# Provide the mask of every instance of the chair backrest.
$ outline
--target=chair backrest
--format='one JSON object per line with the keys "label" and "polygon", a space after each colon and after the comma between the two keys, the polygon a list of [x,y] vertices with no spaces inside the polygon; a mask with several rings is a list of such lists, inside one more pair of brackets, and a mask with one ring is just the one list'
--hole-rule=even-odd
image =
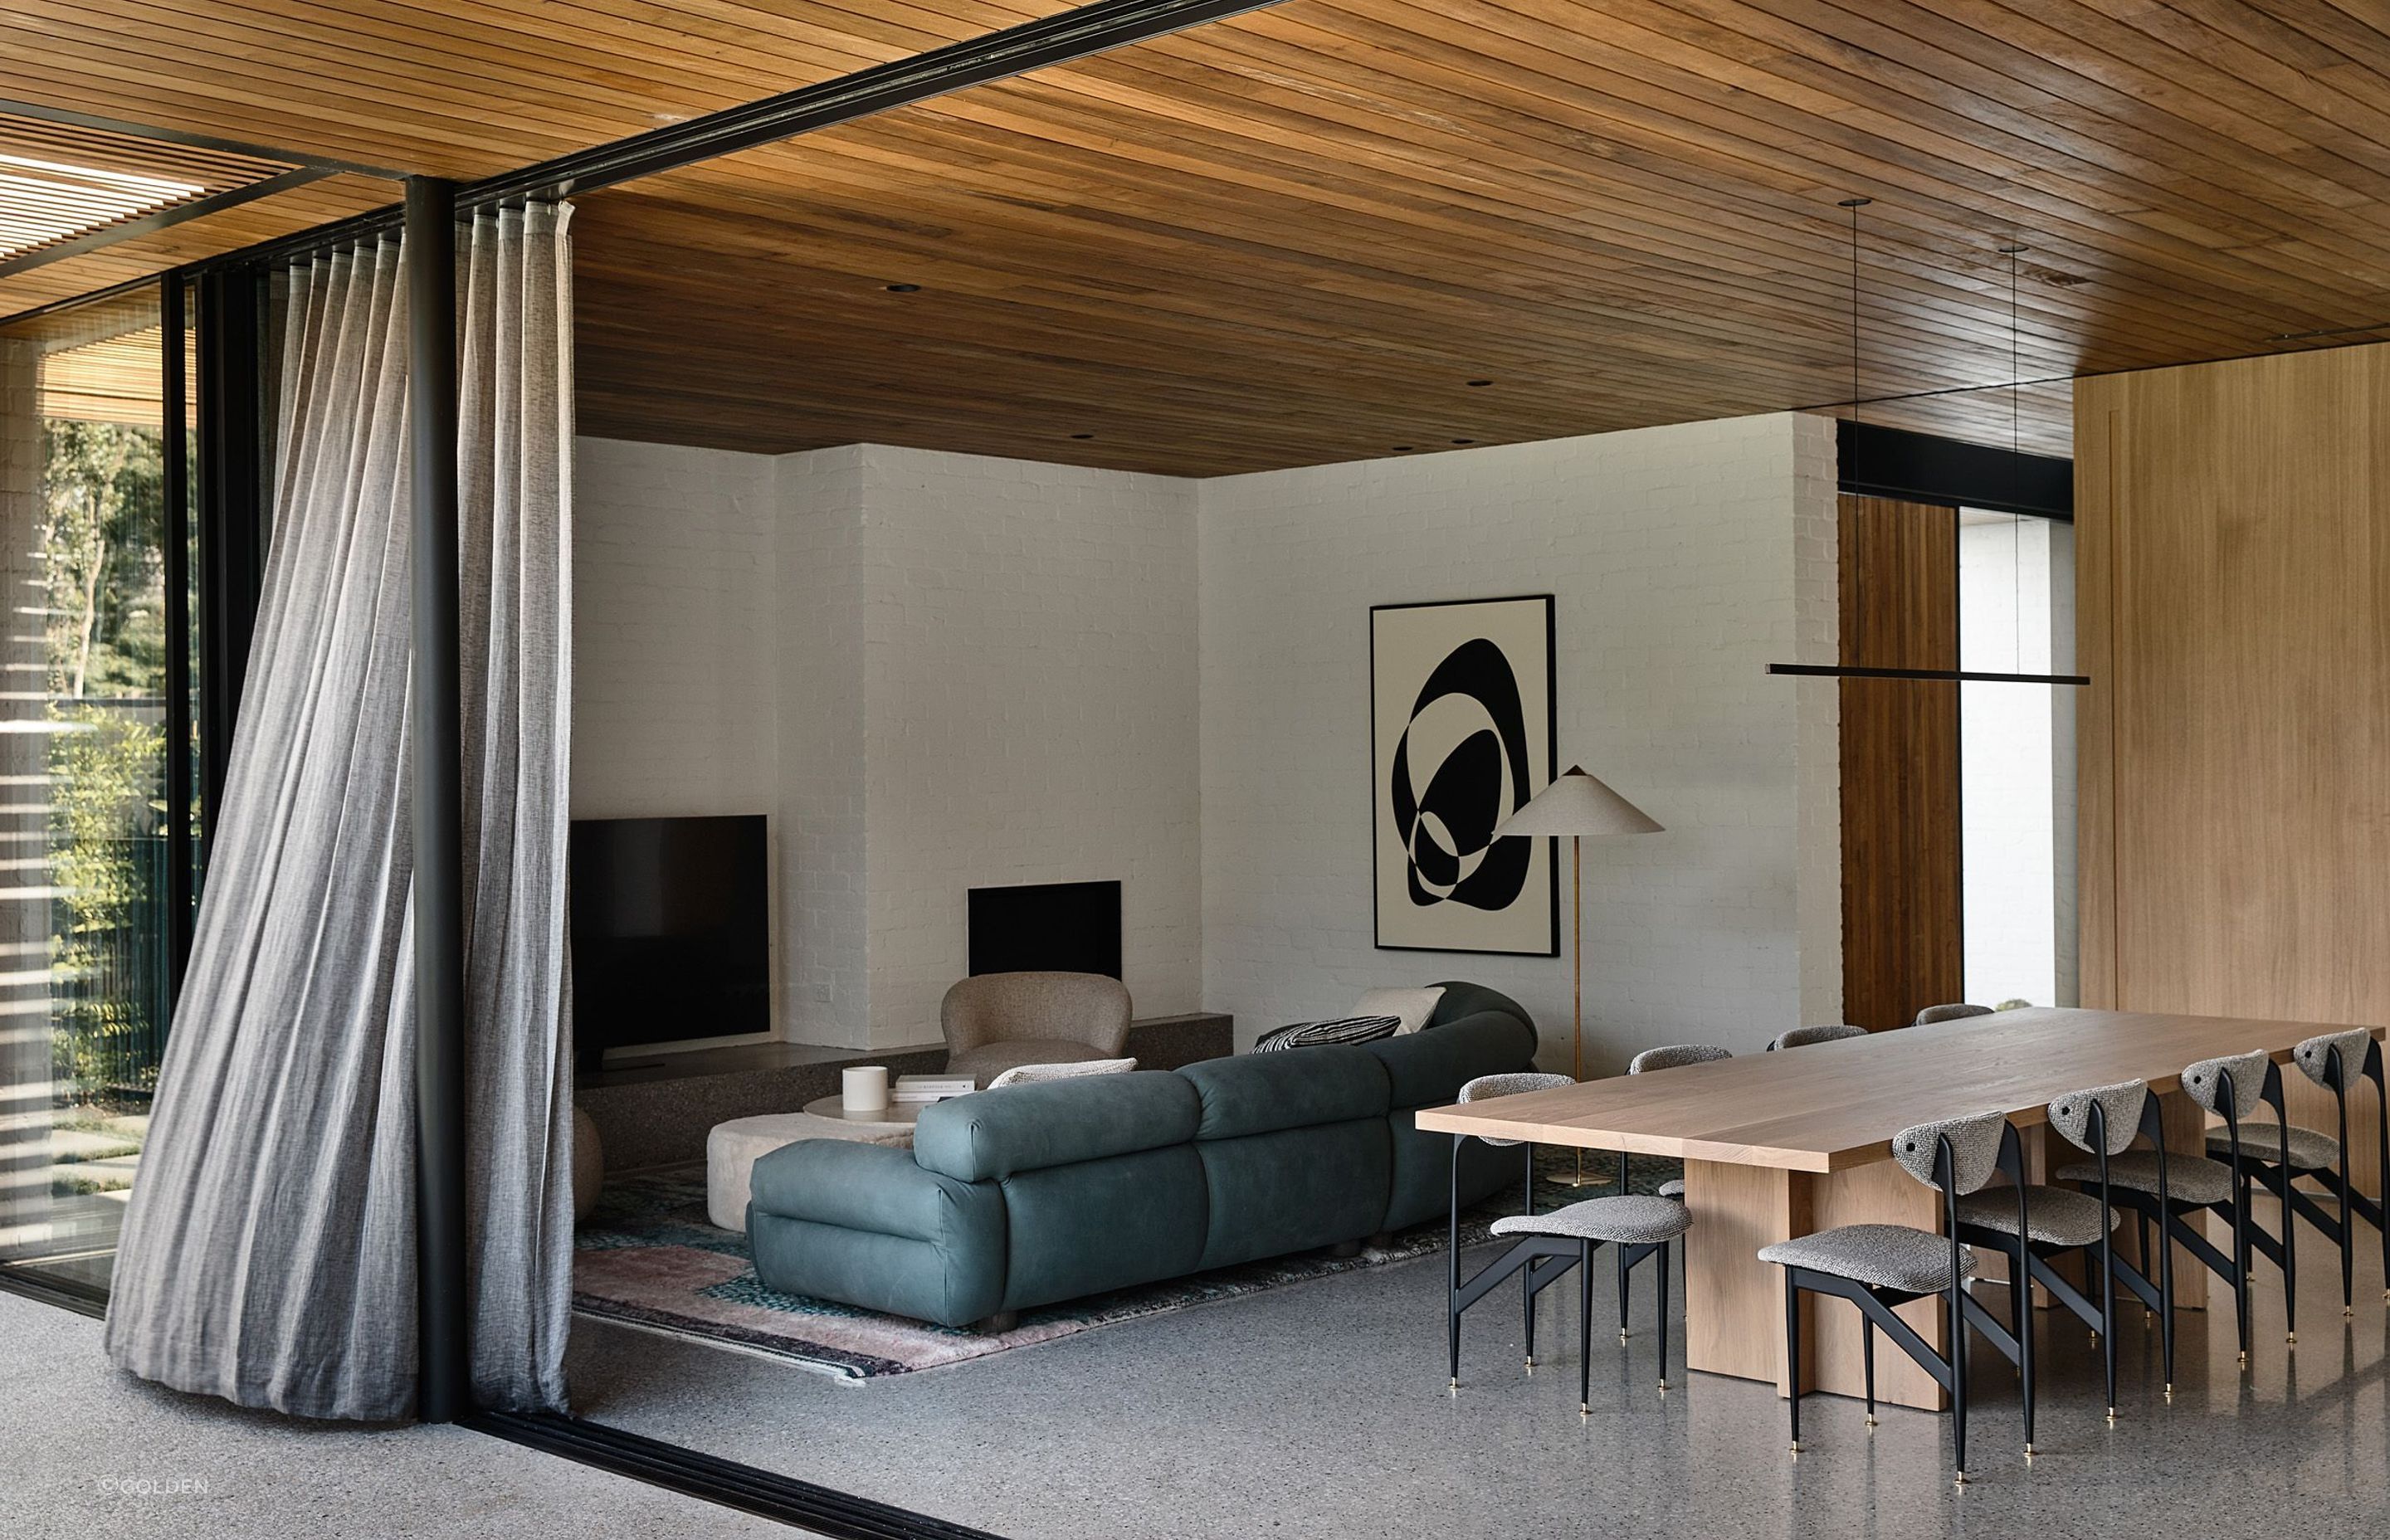
{"label": "chair backrest", "polygon": [[1018,971],[970,976],[959,981],[945,993],[941,1010],[943,1033],[951,1052],[963,1052],[996,1042],[1051,1039],[1085,1043],[1107,1058],[1122,1057],[1133,1011],[1130,995],[1121,981],[1103,975],[1057,971]]}
{"label": "chair backrest", "polygon": [[[2294,1051],[2294,1061],[2311,1081],[2329,1089],[2345,1090],[2350,1083],[2364,1071],[2375,1041],[2371,1032],[2361,1028],[2314,1036],[2298,1044]],[[2339,1053],[2337,1066],[2333,1061],[2334,1049]]]}
{"label": "chair backrest", "polygon": [[1945,1021],[1994,1014],[1992,1007],[1964,1003],[1951,1003],[1926,1007],[1919,1012],[1914,1020],[1914,1025],[1928,1025]]}
{"label": "chair backrest", "polygon": [[2004,1113],[1995,1111],[1910,1126],[1894,1136],[1892,1147],[1895,1159],[1916,1181],[1937,1187],[1942,1185],[1936,1163],[1939,1145],[1947,1139],[1951,1153],[1950,1191],[1959,1197],[1982,1189],[1999,1170],[2010,1124]]}
{"label": "chair backrest", "polygon": [[1845,1023],[1804,1026],[1790,1029],[1780,1034],[1767,1046],[1767,1051],[1774,1051],[1821,1043],[1869,1035],[1868,1028]]}
{"label": "chair backrest", "polygon": [[2069,1093],[2051,1101],[2047,1108],[2049,1123],[2066,1141],[2089,1153],[2115,1155],[2128,1149],[2140,1130],[2149,1094],[2146,1082],[2135,1080]]}
{"label": "chair backrest", "polygon": [[1687,1065],[1722,1060],[1733,1057],[1727,1048],[1705,1045],[1676,1045],[1647,1049],[1636,1055],[1629,1062],[1626,1073],[1635,1074]]}
{"label": "chair backrest", "polygon": [[[1555,1089],[1575,1084],[1572,1076],[1532,1072],[1482,1075],[1461,1085],[1457,1100],[1463,1104],[1538,1091]],[[1514,1146],[1523,1141],[1476,1135],[1487,1145],[1506,1148]]]}
{"label": "chair backrest", "polygon": [[2181,1077],[2182,1089],[2196,1104],[2208,1112],[2223,1115],[2234,1122],[2253,1116],[2265,1102],[2268,1070],[2273,1068],[2269,1057],[2262,1051],[2202,1060],[2186,1067]]}

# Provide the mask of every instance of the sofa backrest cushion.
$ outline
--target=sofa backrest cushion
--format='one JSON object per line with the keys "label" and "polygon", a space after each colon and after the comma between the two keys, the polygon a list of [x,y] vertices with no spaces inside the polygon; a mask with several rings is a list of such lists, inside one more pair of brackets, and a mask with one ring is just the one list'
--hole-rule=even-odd
{"label": "sofa backrest cushion", "polygon": [[1168,1147],[1196,1138],[1202,1107],[1194,1088],[1180,1075],[1166,1072],[1141,1072],[1022,1084],[959,1097],[924,1109],[917,1123],[913,1155],[922,1168],[963,1182],[1000,1179],[1015,1174]]}
{"label": "sofa backrest cushion", "polygon": [[1369,1046],[1322,1046],[1279,1053],[1240,1056],[1202,1061],[1177,1072],[1201,1098],[1201,1119],[1195,1136],[1207,1141],[1384,1115],[1390,1109],[1388,1076],[1381,1063],[1368,1052]]}
{"label": "sofa backrest cushion", "polygon": [[1446,1105],[1455,1100],[1462,1084],[1480,1075],[1532,1069],[1537,1036],[1523,1021],[1507,1012],[1488,1011],[1406,1036],[1398,1036],[1361,1045],[1352,1050],[1375,1056],[1384,1065],[1389,1080],[1389,1106],[1396,1110]]}

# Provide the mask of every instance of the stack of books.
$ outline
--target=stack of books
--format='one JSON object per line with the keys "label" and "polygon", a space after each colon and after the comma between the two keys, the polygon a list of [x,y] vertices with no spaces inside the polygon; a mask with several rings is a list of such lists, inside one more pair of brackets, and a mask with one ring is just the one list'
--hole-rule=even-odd
{"label": "stack of books", "polygon": [[892,1095],[895,1103],[931,1103],[971,1093],[976,1088],[973,1080],[968,1076],[923,1075],[903,1075],[895,1080]]}

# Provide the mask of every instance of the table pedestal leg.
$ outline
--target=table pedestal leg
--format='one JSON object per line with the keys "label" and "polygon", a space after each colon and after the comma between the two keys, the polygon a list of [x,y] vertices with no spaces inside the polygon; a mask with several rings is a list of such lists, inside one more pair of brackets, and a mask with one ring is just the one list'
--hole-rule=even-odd
{"label": "table pedestal leg", "polygon": [[[1843,1225],[1882,1222],[1935,1229],[1938,1197],[1887,1161],[1827,1175],[1718,1162],[1687,1161],[1687,1200],[1694,1224],[1686,1239],[1688,1365],[1695,1369],[1775,1382],[1785,1391],[1781,1269],[1757,1261],[1757,1250],[1778,1240]],[[1804,1296],[1804,1390],[1858,1396],[1865,1391],[1860,1318],[1855,1306],[1838,1299]],[[1942,1388],[1897,1350],[1878,1354],[1878,1400],[1939,1411],[1947,1402]],[[1902,1314],[1929,1342],[1941,1349],[1947,1341],[1947,1312],[1930,1299],[1904,1307]]]}

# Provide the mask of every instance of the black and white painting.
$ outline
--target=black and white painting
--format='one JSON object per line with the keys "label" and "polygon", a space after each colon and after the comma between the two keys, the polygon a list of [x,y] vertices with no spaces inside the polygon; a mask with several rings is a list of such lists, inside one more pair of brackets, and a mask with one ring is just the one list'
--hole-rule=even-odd
{"label": "black and white painting", "polygon": [[1371,615],[1376,942],[1379,947],[1548,956],[1559,953],[1557,886],[1553,840],[1494,836],[1495,828],[1544,788],[1554,776],[1553,598],[1548,596],[1374,607]]}

